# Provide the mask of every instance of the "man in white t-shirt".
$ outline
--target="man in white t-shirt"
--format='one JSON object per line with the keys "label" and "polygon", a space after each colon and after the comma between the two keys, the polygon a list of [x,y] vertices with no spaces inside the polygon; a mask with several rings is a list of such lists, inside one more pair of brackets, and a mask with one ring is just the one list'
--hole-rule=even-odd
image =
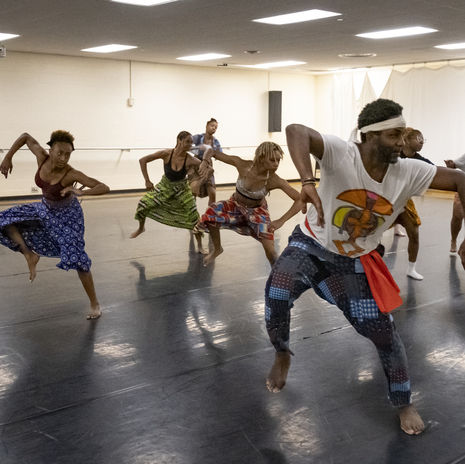
{"label": "man in white t-shirt", "polygon": [[[387,377],[390,401],[398,410],[401,428],[408,434],[420,434],[424,429],[424,423],[411,402],[411,392],[405,349],[389,312],[402,303],[398,288],[378,252],[381,236],[393,223],[411,196],[420,195],[429,187],[445,190],[458,190],[462,204],[465,204],[465,174],[412,159],[398,159],[403,145],[402,135],[405,125],[401,106],[391,100],[379,99],[365,106],[358,118],[358,128],[361,133],[362,143],[348,142],[335,137],[323,135],[310,128],[295,124],[286,128],[289,151],[302,180],[301,198],[306,203],[312,203],[302,224],[295,229],[289,239],[289,243],[274,266],[266,285],[266,302],[265,315],[268,334],[276,350],[275,361],[267,379],[267,388],[273,392],[281,391],[286,381],[292,353],[289,348],[290,311],[295,300],[307,289],[313,288],[318,296],[339,307],[357,332],[374,342]],[[319,163],[322,181],[316,191],[309,154],[313,155]],[[465,241],[458,251],[464,265],[465,262]]]}

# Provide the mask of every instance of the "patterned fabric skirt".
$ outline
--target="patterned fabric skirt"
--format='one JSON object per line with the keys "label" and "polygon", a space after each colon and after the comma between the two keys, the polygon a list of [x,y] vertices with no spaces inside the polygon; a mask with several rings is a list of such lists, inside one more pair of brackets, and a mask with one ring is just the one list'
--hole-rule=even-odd
{"label": "patterned fabric skirt", "polygon": [[12,241],[7,234],[6,227],[14,224],[21,234],[27,246],[41,256],[61,258],[56,267],[66,270],[73,269],[88,272],[91,266],[91,261],[85,251],[84,232],[84,221],[82,209],[78,200],[74,196],[62,201],[54,202],[43,199],[39,202],[15,206],[11,208],[0,212],[0,243],[14,251],[19,251],[19,246]]}
{"label": "patterned fabric skirt", "polygon": [[208,225],[233,230],[242,235],[248,235],[260,241],[261,239],[274,240],[274,234],[268,231],[268,227],[271,221],[265,199],[259,207],[251,208],[243,206],[236,201],[234,195],[228,200],[221,201],[211,204],[201,218],[201,221],[198,226],[202,229],[208,231]]}
{"label": "patterned fabric skirt", "polygon": [[147,217],[161,223],[174,227],[183,228],[193,230],[199,219],[199,215],[196,206],[195,199],[190,189],[186,179],[175,182],[169,181],[166,176],[163,176],[160,182],[150,191],[145,194],[140,200],[138,204],[135,216],[136,221],[142,220]]}

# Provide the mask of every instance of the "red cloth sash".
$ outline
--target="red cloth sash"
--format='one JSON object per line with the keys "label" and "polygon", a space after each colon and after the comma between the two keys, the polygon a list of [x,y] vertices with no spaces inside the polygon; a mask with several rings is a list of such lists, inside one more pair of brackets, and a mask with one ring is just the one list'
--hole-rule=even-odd
{"label": "red cloth sash", "polygon": [[[360,260],[364,269],[372,295],[382,313],[387,313],[400,306],[404,302],[399,294],[400,290],[379,253],[375,249],[368,254],[360,256]],[[306,217],[305,222],[305,226],[312,236],[316,238],[312,230]]]}
{"label": "red cloth sash", "polygon": [[400,290],[382,258],[376,250],[374,250],[369,253],[360,257],[360,260],[364,269],[373,297],[382,313],[387,313],[401,305],[403,301],[399,294]]}

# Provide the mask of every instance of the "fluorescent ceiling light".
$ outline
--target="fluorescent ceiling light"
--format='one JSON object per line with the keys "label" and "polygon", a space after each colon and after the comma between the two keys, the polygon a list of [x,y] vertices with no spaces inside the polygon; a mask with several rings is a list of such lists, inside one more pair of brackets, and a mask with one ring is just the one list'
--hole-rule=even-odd
{"label": "fluorescent ceiling light", "polygon": [[464,49],[465,47],[465,42],[461,43],[455,43],[439,45],[435,46],[435,48],[446,49],[452,50],[459,49]]}
{"label": "fluorescent ceiling light", "polygon": [[409,27],[397,29],[388,30],[366,33],[355,35],[359,37],[374,39],[379,39],[399,37],[409,36],[429,33],[436,32],[438,30],[419,26],[414,27]]}
{"label": "fluorescent ceiling light", "polygon": [[375,53],[345,53],[341,54],[338,54],[338,57],[343,58],[368,58],[375,57],[378,55]]}
{"label": "fluorescent ceiling light", "polygon": [[137,48],[137,46],[124,45],[116,44],[110,44],[106,45],[100,46],[84,49],[80,50],[86,52],[103,53],[111,53],[126,50]]}
{"label": "fluorescent ceiling light", "polygon": [[255,68],[262,69],[266,69],[278,67],[294,66],[299,65],[306,64],[306,62],[289,60],[288,61],[284,61],[265,63],[254,65],[243,65],[243,67]]}
{"label": "fluorescent ceiling light", "polygon": [[152,6],[157,5],[174,2],[178,0],[112,0],[110,1],[121,3],[143,6]]}
{"label": "fluorescent ceiling light", "polygon": [[231,55],[214,53],[207,53],[203,54],[188,56],[180,57],[176,58],[179,60],[194,61],[204,61],[223,58],[231,57]]}
{"label": "fluorescent ceiling light", "polygon": [[2,41],[18,37],[20,36],[16,34],[3,33],[0,33],[0,40]]}
{"label": "fluorescent ceiling light", "polygon": [[255,19],[252,21],[258,22],[277,25],[281,25],[308,21],[320,19],[335,16],[341,15],[342,14],[323,10],[315,9],[303,11],[298,12],[275,16],[265,18]]}

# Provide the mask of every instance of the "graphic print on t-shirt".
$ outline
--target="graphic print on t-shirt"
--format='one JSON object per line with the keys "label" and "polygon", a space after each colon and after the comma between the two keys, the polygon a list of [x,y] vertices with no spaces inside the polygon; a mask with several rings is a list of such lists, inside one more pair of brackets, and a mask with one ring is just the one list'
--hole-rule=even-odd
{"label": "graphic print on t-shirt", "polygon": [[340,235],[347,232],[348,236],[347,240],[332,240],[340,254],[348,256],[363,253],[365,250],[356,243],[356,239],[365,237],[374,233],[376,229],[382,225],[385,221],[383,215],[391,216],[393,212],[393,206],[387,199],[373,192],[363,189],[346,190],[339,194],[336,198],[342,201],[350,203],[350,205],[345,205],[338,208],[334,213],[332,221],[333,225],[338,227]]}

